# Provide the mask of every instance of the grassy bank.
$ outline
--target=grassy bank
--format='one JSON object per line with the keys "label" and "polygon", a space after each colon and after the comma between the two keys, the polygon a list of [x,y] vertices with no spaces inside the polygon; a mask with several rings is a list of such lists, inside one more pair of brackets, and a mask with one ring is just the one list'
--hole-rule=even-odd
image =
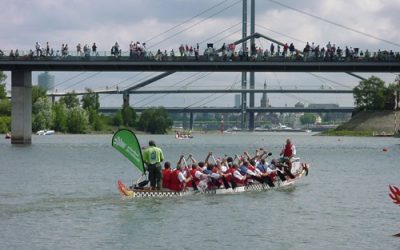
{"label": "grassy bank", "polygon": [[395,133],[395,123],[397,123],[397,129],[400,129],[400,112],[388,111],[363,111],[356,114],[347,122],[339,126],[335,129],[322,132],[320,135],[333,136],[393,136]]}

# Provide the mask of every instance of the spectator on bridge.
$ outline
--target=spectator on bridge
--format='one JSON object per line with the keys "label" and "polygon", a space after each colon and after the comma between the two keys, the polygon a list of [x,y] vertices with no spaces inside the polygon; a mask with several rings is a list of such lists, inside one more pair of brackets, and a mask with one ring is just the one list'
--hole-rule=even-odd
{"label": "spectator on bridge", "polygon": [[77,51],[77,56],[81,56],[82,54],[81,45],[79,42],[76,47]]}
{"label": "spectator on bridge", "polygon": [[61,53],[62,53],[62,57],[64,57],[68,56],[68,44],[62,44]]}
{"label": "spectator on bridge", "polygon": [[146,57],[147,52],[146,43],[142,43],[141,49],[141,53],[143,57]]}
{"label": "spectator on bridge", "polygon": [[50,55],[50,51],[49,42],[46,42],[46,56],[49,56]]}
{"label": "spectator on bridge", "polygon": [[267,60],[269,55],[269,54],[267,47],[263,53],[264,60]]}
{"label": "spectator on bridge", "polygon": [[34,57],[34,52],[31,48],[28,55],[28,57],[32,60]]}
{"label": "spectator on bridge", "polygon": [[286,57],[287,56],[287,52],[289,47],[287,43],[285,43],[283,49],[283,57]]}
{"label": "spectator on bridge", "polygon": [[40,43],[38,42],[37,41],[35,45],[36,51],[36,55],[37,57],[42,56],[42,48]]}
{"label": "spectator on bridge", "polygon": [[118,42],[115,42],[114,46],[111,48],[111,54],[115,56],[116,57],[120,56],[121,55],[121,51],[120,51]]}
{"label": "spectator on bridge", "polygon": [[280,54],[280,50],[281,48],[279,44],[277,46],[277,55],[279,58]]}
{"label": "spectator on bridge", "polygon": [[195,60],[198,61],[199,59],[199,51],[196,47],[194,50]]}
{"label": "spectator on bridge", "polygon": [[95,42],[94,42],[92,46],[92,52],[94,56],[97,56],[98,55],[97,50],[97,46]]}
{"label": "spectator on bridge", "polygon": [[292,42],[289,46],[290,56],[292,58],[294,54],[295,48],[295,47]]}
{"label": "spectator on bridge", "polygon": [[9,54],[9,57],[13,59],[15,58],[15,55],[13,50],[12,48]]}
{"label": "spectator on bridge", "polygon": [[179,46],[180,57],[186,56],[185,55],[185,49],[183,44],[181,44],[180,48]]}
{"label": "spectator on bridge", "polygon": [[15,58],[18,58],[19,56],[19,51],[20,50],[16,49],[15,54]]}
{"label": "spectator on bridge", "polygon": [[89,58],[91,53],[91,52],[89,47],[86,43],[83,48],[83,51],[85,58]]}
{"label": "spectator on bridge", "polygon": [[271,43],[270,48],[270,55],[273,56],[274,56],[275,48],[273,43]]}

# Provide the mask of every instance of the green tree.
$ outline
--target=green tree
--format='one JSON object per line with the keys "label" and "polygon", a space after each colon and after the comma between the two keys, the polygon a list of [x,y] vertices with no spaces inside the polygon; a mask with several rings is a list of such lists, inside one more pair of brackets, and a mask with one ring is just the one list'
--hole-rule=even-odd
{"label": "green tree", "polygon": [[67,109],[71,109],[79,106],[79,100],[77,96],[74,91],[70,93],[67,93],[64,97],[60,98],[60,100],[59,101],[65,104],[67,108]]}
{"label": "green tree", "polygon": [[99,106],[100,108],[99,98],[98,94],[92,91],[91,89],[87,88],[86,91],[87,93],[83,95],[81,100],[82,106],[83,109],[87,110],[89,117],[89,122],[91,126],[92,129],[96,131],[101,131],[105,126],[105,124],[99,115],[98,112]]}
{"label": "green tree", "polygon": [[355,100],[355,104],[358,110],[383,110],[385,106],[387,90],[385,86],[385,82],[377,77],[373,76],[368,79],[362,81],[353,90],[353,95]]}
{"label": "green tree", "polygon": [[6,88],[5,89],[5,84],[1,84],[0,82],[0,100],[6,99],[7,95]]}
{"label": "green tree", "polygon": [[119,127],[120,126],[123,124],[123,119],[121,110],[118,110],[113,119],[113,123],[114,125]]}
{"label": "green tree", "polygon": [[32,107],[32,130],[34,131],[52,128],[53,123],[53,119],[52,106],[48,98],[45,96],[46,97],[41,97],[36,100]]}
{"label": "green tree", "polygon": [[300,117],[300,120],[301,124],[305,125],[308,124],[314,124],[316,120],[316,118],[317,118],[315,114],[310,113],[306,113]]}
{"label": "green tree", "polygon": [[94,110],[97,112],[100,106],[98,94],[92,91],[91,89],[87,88],[86,89],[87,93],[83,95],[81,99],[82,107],[83,108],[87,110]]}
{"label": "green tree", "polygon": [[11,116],[11,101],[8,99],[0,99],[0,116]]}
{"label": "green tree", "polygon": [[52,106],[54,118],[53,122],[53,126],[54,130],[65,133],[66,131],[67,133],[68,127],[67,120],[68,110],[66,107],[65,103],[61,102],[57,102]]}
{"label": "green tree", "polygon": [[3,99],[5,99],[7,94],[6,90],[6,86],[5,81],[7,77],[3,72],[4,71],[0,71],[0,100]]}
{"label": "green tree", "polygon": [[32,86],[32,104],[33,104],[40,98],[47,98],[47,97],[46,93],[47,94],[45,89],[37,85],[33,85],[35,86]]}
{"label": "green tree", "polygon": [[96,131],[100,131],[104,129],[106,125],[106,123],[101,115],[98,114],[98,112],[92,109],[91,109],[87,111],[90,125],[92,130]]}
{"label": "green tree", "polygon": [[139,129],[154,134],[164,134],[166,133],[168,129],[170,129],[173,124],[173,123],[172,119],[170,119],[167,112],[164,108],[160,107],[158,108],[150,108],[145,110],[141,115],[138,124]]}
{"label": "green tree", "polygon": [[71,133],[76,134],[81,133],[85,133],[88,131],[89,127],[89,120],[88,116],[87,111],[83,109],[80,107],[74,107],[68,110],[68,132]]}
{"label": "green tree", "polygon": [[0,133],[6,133],[10,131],[11,129],[11,117],[9,116],[0,116]]}
{"label": "green tree", "polygon": [[122,111],[121,112],[122,117],[123,121],[123,125],[126,126],[130,127],[134,127],[136,122],[136,113],[132,107],[123,107]]}

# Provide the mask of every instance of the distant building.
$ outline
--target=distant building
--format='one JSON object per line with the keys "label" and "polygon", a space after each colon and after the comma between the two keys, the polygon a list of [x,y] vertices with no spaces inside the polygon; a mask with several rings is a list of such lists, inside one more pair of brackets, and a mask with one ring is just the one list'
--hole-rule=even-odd
{"label": "distant building", "polygon": [[241,107],[241,95],[239,94],[235,94],[235,106],[233,107],[237,108]]}
{"label": "distant building", "polygon": [[38,75],[38,85],[42,88],[48,91],[53,91],[55,87],[55,76],[50,74],[47,72],[46,72]]}
{"label": "distant building", "polygon": [[[260,102],[260,106],[266,108],[266,107],[270,107],[269,100],[266,92],[265,91],[262,95],[261,101]],[[264,86],[264,90],[266,90],[267,89],[267,85],[265,81]]]}

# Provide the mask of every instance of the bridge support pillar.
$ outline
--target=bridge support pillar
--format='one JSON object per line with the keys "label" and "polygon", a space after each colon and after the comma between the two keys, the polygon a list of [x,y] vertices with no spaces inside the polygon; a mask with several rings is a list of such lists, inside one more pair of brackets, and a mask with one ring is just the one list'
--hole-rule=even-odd
{"label": "bridge support pillar", "polygon": [[129,107],[130,103],[130,97],[128,92],[123,92],[123,108],[128,107]]}
{"label": "bridge support pillar", "polygon": [[12,133],[11,142],[13,144],[31,144],[32,130],[32,75],[31,71],[18,70],[14,70],[11,72],[12,92],[12,98],[11,102],[12,106],[11,115],[12,119],[11,124],[11,135]]}

